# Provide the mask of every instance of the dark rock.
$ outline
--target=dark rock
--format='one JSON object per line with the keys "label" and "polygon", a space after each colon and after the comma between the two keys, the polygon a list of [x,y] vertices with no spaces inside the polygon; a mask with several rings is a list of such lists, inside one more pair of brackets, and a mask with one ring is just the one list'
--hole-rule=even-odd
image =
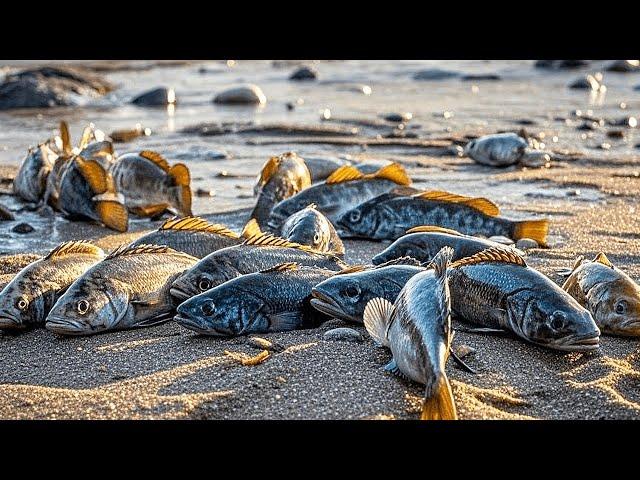
{"label": "dark rock", "polygon": [[536,125],[537,123],[536,121],[529,119],[519,119],[514,122],[520,125]]}
{"label": "dark rock", "polygon": [[14,214],[7,208],[4,206],[0,204],[0,221],[5,221],[14,220],[15,218]]}
{"label": "dark rock", "polygon": [[623,139],[625,135],[623,130],[611,130],[607,132],[607,137],[612,138],[619,139]]}
{"label": "dark rock", "polygon": [[500,76],[496,74],[468,74],[462,76],[461,79],[463,81],[495,81],[502,80]]}
{"label": "dark rock", "polygon": [[140,106],[165,106],[171,104],[175,104],[177,100],[175,95],[175,91],[171,88],[161,87],[156,88],[140,94],[132,99],[130,103]]}
{"label": "dark rock", "polygon": [[200,188],[198,188],[195,193],[196,193],[196,196],[201,197],[211,197],[215,196],[215,191],[213,190],[208,190]]}
{"label": "dark rock", "polygon": [[78,67],[41,67],[43,68],[30,69],[7,75],[0,87],[0,110],[18,108],[44,108],[56,106],[70,106],[79,104],[77,96],[93,98],[103,95],[113,89],[113,85],[89,70]]}
{"label": "dark rock", "polygon": [[293,102],[287,102],[286,105],[287,110],[291,110],[290,111],[295,109],[295,106]]}
{"label": "dark rock", "polygon": [[33,232],[35,230],[32,226],[27,223],[19,223],[12,228],[12,231],[16,233],[25,234]]}
{"label": "dark rock", "polygon": [[289,79],[296,81],[305,81],[316,80],[318,77],[318,73],[314,68],[307,66],[302,66],[296,70],[290,75]]}
{"label": "dark rock", "polygon": [[216,95],[213,100],[214,103],[223,104],[244,104],[248,105],[265,104],[267,100],[262,90],[256,85],[249,84],[228,89]]}
{"label": "dark rock", "polygon": [[607,124],[611,126],[623,127],[636,128],[638,125],[638,121],[636,117],[631,116],[622,117],[617,119],[607,119]]}
{"label": "dark rock", "polygon": [[534,63],[536,68],[554,69],[558,70],[567,69],[574,69],[582,67],[589,65],[589,61],[585,60],[538,60]]}
{"label": "dark rock", "polygon": [[363,336],[359,332],[355,330],[350,328],[336,328],[326,331],[323,336],[324,340],[333,341],[339,341],[352,342],[359,343],[364,341]]}
{"label": "dark rock", "polygon": [[575,129],[580,130],[595,130],[599,128],[599,123],[590,121],[585,121]]}
{"label": "dark rock", "polygon": [[398,123],[402,123],[407,122],[411,120],[413,116],[411,112],[405,112],[403,113],[391,113],[383,116],[383,117],[386,121]]}
{"label": "dark rock", "polygon": [[609,64],[606,68],[607,71],[614,72],[624,73],[633,72],[640,72],[640,60],[616,60]]}
{"label": "dark rock", "polygon": [[442,80],[457,77],[460,75],[458,72],[451,71],[435,68],[431,69],[428,69],[416,72],[413,76],[413,80]]}

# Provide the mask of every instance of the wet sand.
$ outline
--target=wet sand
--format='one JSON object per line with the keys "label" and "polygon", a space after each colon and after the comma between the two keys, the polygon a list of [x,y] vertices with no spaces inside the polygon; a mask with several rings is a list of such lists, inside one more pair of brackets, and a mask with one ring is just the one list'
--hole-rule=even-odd
{"label": "wet sand", "polygon": [[[145,329],[78,338],[59,338],[42,328],[14,335],[0,333],[0,418],[61,418],[348,419],[417,419],[422,387],[384,372],[382,368],[391,359],[389,351],[375,346],[361,326],[355,326],[365,337],[363,344],[323,340],[323,332],[338,326],[353,326],[334,319],[315,330],[260,335],[286,348],[257,366],[244,366],[225,356],[224,350],[255,355],[260,351],[249,345],[246,338],[222,340],[197,335],[172,323]],[[570,267],[579,254],[590,258],[603,249],[612,262],[640,281],[640,219],[637,199],[640,192],[640,156],[627,147],[613,153],[590,148],[591,139],[581,140],[550,120],[543,126],[526,128],[560,135],[559,147],[581,153],[553,164],[552,169],[494,169],[478,166],[468,159],[391,145],[362,149],[341,145],[271,144],[258,145],[273,138],[262,135],[175,138],[166,133],[140,142],[144,145],[187,145],[193,140],[209,148],[242,148],[243,154],[227,160],[195,165],[200,177],[193,186],[207,186],[221,192],[219,197],[196,198],[195,213],[239,230],[247,219],[252,179],[267,156],[293,148],[305,154],[351,155],[361,159],[391,159],[403,162],[419,188],[437,188],[492,198],[506,215],[516,218],[544,216],[550,218],[550,249],[529,250],[526,261],[561,284],[557,269]],[[461,370],[451,361],[447,367],[461,419],[533,418],[538,419],[634,419],[640,417],[640,345],[637,340],[602,336],[600,351],[591,353],[561,353],[528,344],[510,335],[485,335],[457,332],[454,343],[472,347],[476,350],[464,360],[478,372],[477,376]],[[3,253],[45,253],[52,243],[87,237],[109,250],[157,226],[160,222],[135,220],[127,234],[118,234],[87,223],[69,222],[58,216],[40,219],[32,212],[15,213],[22,207],[7,195],[0,195],[0,203],[11,206],[18,220],[0,225]],[[348,262],[365,263],[386,244],[362,241],[345,241]],[[438,137],[486,133],[515,124],[504,121],[482,126],[451,122],[449,132],[438,131]],[[0,281],[6,281],[24,264],[25,258],[0,257]],[[26,218],[37,227],[36,232],[22,236],[8,232],[9,227]],[[0,169],[1,177],[11,178],[17,166],[6,162]],[[214,176],[222,169],[242,175],[236,178]],[[538,107],[539,118],[551,109],[547,104]]]}

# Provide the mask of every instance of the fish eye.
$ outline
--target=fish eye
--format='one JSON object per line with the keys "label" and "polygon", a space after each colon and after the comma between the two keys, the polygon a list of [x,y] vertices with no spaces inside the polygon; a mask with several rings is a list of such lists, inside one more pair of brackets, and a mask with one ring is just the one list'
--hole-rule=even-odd
{"label": "fish eye", "polygon": [[79,314],[83,315],[87,313],[89,309],[89,303],[88,301],[83,299],[77,302],[77,306],[76,307]]}
{"label": "fish eye", "polygon": [[319,244],[321,240],[320,235],[319,233],[315,233],[313,239],[313,243],[315,244]]}
{"label": "fish eye", "polygon": [[361,215],[359,210],[354,210],[349,214],[349,218],[351,222],[358,222],[360,219]]}
{"label": "fish eye", "polygon": [[210,280],[204,277],[202,278],[201,278],[198,284],[198,287],[201,291],[205,291],[211,288],[211,284]]}
{"label": "fish eye", "polygon": [[560,330],[565,324],[566,317],[565,313],[560,311],[555,311],[550,317],[550,323],[551,327],[555,330]]}
{"label": "fish eye", "polygon": [[344,292],[346,296],[350,298],[354,298],[358,296],[360,294],[360,290],[357,286],[353,285],[348,285],[350,286],[347,286]]}
{"label": "fish eye", "polygon": [[16,303],[16,307],[20,310],[22,311],[26,310],[29,304],[28,300],[24,297],[20,297]]}
{"label": "fish eye", "polygon": [[619,315],[622,315],[626,313],[627,309],[627,302],[624,300],[620,300],[622,301],[617,302],[615,306],[615,313]]}
{"label": "fish eye", "polygon": [[213,301],[209,300],[205,301],[201,306],[202,313],[207,316],[211,316],[215,311],[215,305]]}

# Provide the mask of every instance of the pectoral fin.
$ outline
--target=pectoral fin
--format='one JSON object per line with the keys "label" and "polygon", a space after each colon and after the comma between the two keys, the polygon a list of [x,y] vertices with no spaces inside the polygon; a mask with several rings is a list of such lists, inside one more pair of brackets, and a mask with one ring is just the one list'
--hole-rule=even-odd
{"label": "pectoral fin", "polygon": [[159,204],[155,205],[149,205],[142,207],[134,207],[128,208],[134,215],[142,217],[154,217],[161,214],[167,210],[169,206],[168,204]]}
{"label": "pectoral fin", "polygon": [[270,322],[270,330],[279,331],[295,330],[301,326],[303,322],[303,319],[301,313],[297,311],[291,311],[287,312],[280,312],[268,315]]}

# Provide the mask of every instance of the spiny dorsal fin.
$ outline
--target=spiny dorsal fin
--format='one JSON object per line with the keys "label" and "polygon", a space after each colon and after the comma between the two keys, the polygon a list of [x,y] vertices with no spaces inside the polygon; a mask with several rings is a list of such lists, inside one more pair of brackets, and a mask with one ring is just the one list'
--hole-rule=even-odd
{"label": "spiny dorsal fin", "polygon": [[417,233],[442,233],[459,236],[465,236],[457,231],[437,226],[429,225],[423,225],[421,226],[414,227],[406,231],[406,234]]}
{"label": "spiny dorsal fin", "polygon": [[406,171],[399,163],[395,162],[381,167],[378,171],[371,175],[372,178],[389,180],[397,184],[401,185],[406,186],[411,184],[411,180]]}
{"label": "spiny dorsal fin", "polygon": [[252,246],[280,247],[283,248],[293,248],[310,253],[322,255],[328,255],[324,252],[321,252],[308,246],[303,245],[278,237],[269,234],[261,233],[261,234],[249,237],[241,244]]}
{"label": "spiny dorsal fin", "polygon": [[443,191],[429,191],[414,195],[414,197],[426,200],[464,204],[477,210],[489,216],[496,216],[500,213],[497,205],[485,198],[474,198]]}
{"label": "spiny dorsal fin", "polygon": [[258,237],[264,235],[260,228],[259,224],[255,218],[251,218],[244,227],[240,235],[240,237],[247,239],[254,237]]}
{"label": "spiny dorsal fin", "polygon": [[574,263],[572,270],[573,271],[574,271],[581,265],[584,260],[584,255],[583,257],[582,255],[578,257]]}
{"label": "spiny dorsal fin", "polygon": [[371,268],[365,265],[352,265],[334,274],[334,276],[360,272],[365,271],[370,269]]}
{"label": "spiny dorsal fin", "polygon": [[108,190],[109,184],[107,173],[103,167],[96,160],[86,160],[79,156],[78,155],[75,159],[81,174],[95,194],[100,194],[104,193]]}
{"label": "spiny dorsal fin", "polygon": [[281,162],[281,157],[276,156],[269,158],[265,163],[262,168],[258,182],[260,187],[263,187],[273,176],[278,170],[279,166]]}
{"label": "spiny dorsal fin", "polygon": [[51,259],[55,257],[60,257],[71,254],[86,254],[98,257],[104,257],[104,251],[99,247],[89,242],[90,241],[70,241],[62,243],[49,252],[45,259]]}
{"label": "spiny dorsal fin", "polygon": [[72,152],[71,140],[68,125],[66,121],[60,121],[59,130],[60,128],[60,136],[62,143],[63,152],[67,155],[70,155]]}
{"label": "spiny dorsal fin", "polygon": [[420,267],[424,264],[419,260],[413,257],[409,256],[404,256],[402,257],[396,258],[375,266],[376,269],[392,266],[404,265],[405,266],[413,266]]}
{"label": "spiny dorsal fin", "polygon": [[166,159],[156,152],[147,150],[145,150],[139,153],[140,156],[149,160],[166,172],[169,172],[170,167]]}
{"label": "spiny dorsal fin", "polygon": [[92,127],[88,126],[84,128],[80,142],[78,147],[81,151],[82,150],[90,143],[93,132]]}
{"label": "spiny dorsal fin", "polygon": [[150,254],[173,253],[181,253],[164,245],[143,244],[136,246],[132,246],[125,244],[117,248],[108,255],[105,259],[112,259],[117,257],[141,254]]}
{"label": "spiny dorsal fin", "polygon": [[356,167],[348,165],[344,165],[335,170],[325,181],[326,184],[336,184],[345,182],[349,181],[358,180],[365,178],[365,175],[356,168]]}
{"label": "spiny dorsal fin", "polygon": [[612,267],[614,267],[607,257],[603,252],[599,252],[596,256],[593,261],[596,262],[600,263],[608,267],[614,268]]}
{"label": "spiny dorsal fin", "polygon": [[456,261],[450,264],[451,269],[463,266],[472,265],[481,263],[494,262],[515,264],[525,267],[527,266],[525,260],[519,255],[512,250],[508,250],[501,247],[490,247],[476,254]]}
{"label": "spiny dorsal fin", "polygon": [[297,263],[293,262],[287,262],[269,268],[261,271],[260,273],[278,272],[291,271],[295,271],[299,269],[299,265]]}
{"label": "spiny dorsal fin", "polygon": [[225,226],[221,224],[212,224],[199,217],[189,216],[187,217],[175,217],[163,223],[159,228],[159,230],[177,230],[212,233],[233,238],[239,238],[238,234],[230,230]]}

